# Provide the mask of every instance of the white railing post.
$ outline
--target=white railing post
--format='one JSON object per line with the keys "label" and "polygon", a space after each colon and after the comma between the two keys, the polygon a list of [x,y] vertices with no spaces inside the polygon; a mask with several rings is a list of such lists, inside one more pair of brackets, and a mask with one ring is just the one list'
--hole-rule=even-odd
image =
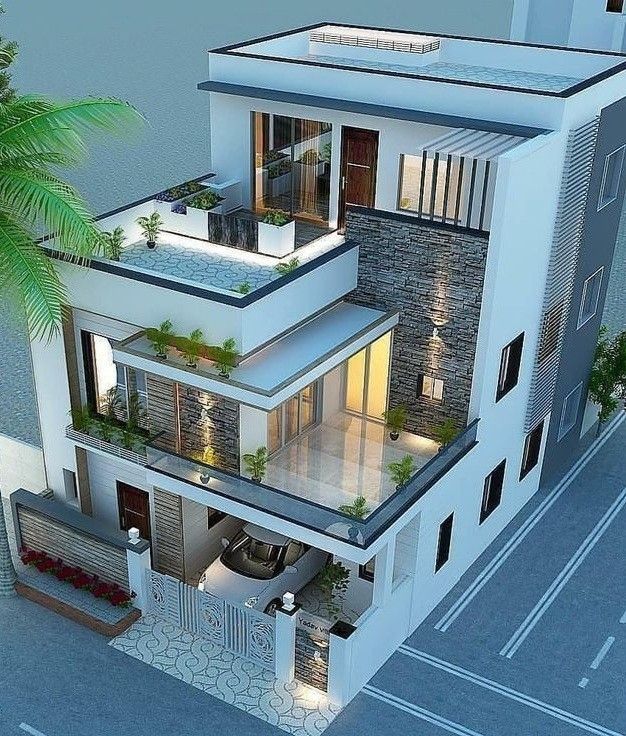
{"label": "white railing post", "polygon": [[351,690],[352,672],[352,652],[356,628],[350,624],[342,621],[337,621],[330,630],[328,673],[328,685],[327,689],[329,700],[340,707],[345,706],[352,698],[354,694]]}
{"label": "white railing post", "polygon": [[295,658],[296,628],[300,606],[294,603],[294,595],[287,592],[283,597],[283,606],[277,609],[275,621],[275,675],[278,681],[289,683],[295,679]]}
{"label": "white railing post", "polygon": [[151,569],[151,554],[149,542],[139,537],[139,530],[134,527],[128,530],[128,540],[126,550],[129,587],[132,593],[135,593],[134,606],[146,613],[148,609],[149,594],[147,576],[146,571]]}
{"label": "white railing post", "polygon": [[392,592],[394,567],[395,561],[395,537],[377,553],[375,563],[373,594],[373,605],[381,607],[386,604]]}

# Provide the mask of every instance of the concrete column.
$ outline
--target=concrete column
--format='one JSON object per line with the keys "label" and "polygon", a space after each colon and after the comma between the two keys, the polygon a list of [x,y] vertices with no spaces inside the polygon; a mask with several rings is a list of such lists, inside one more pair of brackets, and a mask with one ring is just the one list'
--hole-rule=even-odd
{"label": "concrete column", "polygon": [[129,538],[126,549],[128,572],[129,587],[131,592],[135,593],[134,605],[145,613],[148,611],[149,595],[147,576],[147,571],[151,569],[151,555],[149,542],[139,538],[139,530],[135,528],[131,528],[128,532]]}
{"label": "concrete column", "polygon": [[4,507],[0,496],[0,598],[10,597],[15,595],[15,584],[17,577],[11,554],[8,536],[8,532],[4,512]]}
{"label": "concrete column", "polygon": [[343,621],[337,621],[330,630],[329,637],[328,694],[329,700],[340,707],[345,706],[352,698],[351,686],[352,650],[355,637],[352,637],[357,628]]}
{"label": "concrete column", "polygon": [[283,606],[276,611],[275,639],[275,675],[277,680],[287,683],[292,682],[295,678],[295,655],[296,629],[300,605],[293,603],[293,598],[285,600],[289,594],[283,596]]}
{"label": "concrete column", "polygon": [[395,536],[376,555],[375,565],[373,595],[373,606],[383,606],[387,601],[391,595],[393,583],[393,575],[395,556]]}

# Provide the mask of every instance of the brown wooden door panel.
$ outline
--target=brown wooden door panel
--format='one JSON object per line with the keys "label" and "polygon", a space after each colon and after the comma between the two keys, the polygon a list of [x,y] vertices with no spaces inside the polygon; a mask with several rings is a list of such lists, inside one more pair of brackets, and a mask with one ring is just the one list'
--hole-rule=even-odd
{"label": "brown wooden door panel", "polygon": [[134,526],[139,530],[141,538],[151,541],[150,519],[149,494],[146,492],[121,482],[117,482],[118,498],[118,503],[120,523],[120,528],[126,531]]}
{"label": "brown wooden door panel", "polygon": [[341,230],[345,226],[346,205],[357,205],[369,207],[373,207],[375,202],[376,170],[378,151],[378,132],[374,131],[344,127],[342,133],[342,152],[339,215],[339,225]]}

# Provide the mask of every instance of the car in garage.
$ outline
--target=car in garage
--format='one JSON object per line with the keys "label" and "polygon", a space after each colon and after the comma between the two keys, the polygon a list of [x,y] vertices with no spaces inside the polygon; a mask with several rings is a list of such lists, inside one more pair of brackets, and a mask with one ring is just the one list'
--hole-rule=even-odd
{"label": "car in garage", "polygon": [[231,540],[223,539],[224,552],[203,572],[198,584],[200,589],[236,604],[263,611],[273,615],[282,602],[282,595],[287,592],[297,593],[319,573],[331,557],[328,553],[250,523],[244,526]]}

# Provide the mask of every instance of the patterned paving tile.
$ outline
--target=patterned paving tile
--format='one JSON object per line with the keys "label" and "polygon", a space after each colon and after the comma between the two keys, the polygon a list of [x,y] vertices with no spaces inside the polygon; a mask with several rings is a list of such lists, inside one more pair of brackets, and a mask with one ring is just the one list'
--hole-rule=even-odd
{"label": "patterned paving tile", "polygon": [[111,646],[129,655],[283,730],[296,736],[320,736],[340,711],[321,694],[297,682],[286,684],[277,681],[271,672],[212,643],[188,632],[153,615],[146,615],[123,634],[110,642]]}

